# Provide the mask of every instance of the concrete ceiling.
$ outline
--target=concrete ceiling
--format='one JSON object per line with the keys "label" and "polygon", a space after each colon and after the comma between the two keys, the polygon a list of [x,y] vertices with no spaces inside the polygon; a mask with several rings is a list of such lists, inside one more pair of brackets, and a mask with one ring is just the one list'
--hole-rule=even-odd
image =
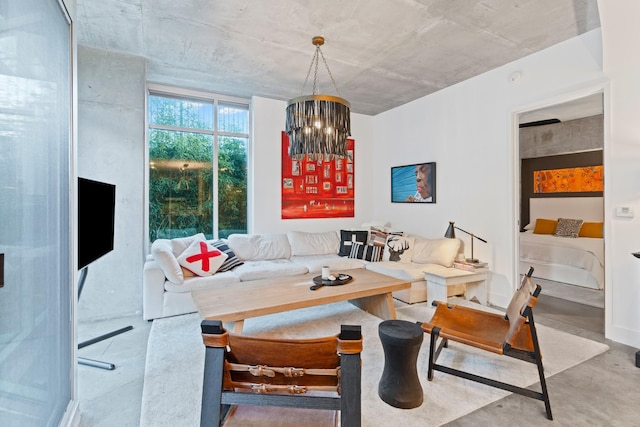
{"label": "concrete ceiling", "polygon": [[529,111],[524,112],[519,115],[519,123],[529,123],[553,119],[557,119],[563,122],[583,118],[590,117],[603,114],[604,107],[603,104],[603,96],[600,92],[591,95]]}
{"label": "concrete ceiling", "polygon": [[[78,9],[76,31],[80,45],[146,57],[148,81],[199,89],[241,97],[259,96],[284,100],[299,96],[315,49],[311,42],[312,36],[321,35],[327,39],[322,49],[340,94],[352,103],[352,112],[373,115],[406,103],[594,29],[600,26],[596,0],[263,0],[77,0]],[[320,65],[320,93],[336,94],[326,70]],[[311,94],[312,87],[308,84],[303,94]]]}

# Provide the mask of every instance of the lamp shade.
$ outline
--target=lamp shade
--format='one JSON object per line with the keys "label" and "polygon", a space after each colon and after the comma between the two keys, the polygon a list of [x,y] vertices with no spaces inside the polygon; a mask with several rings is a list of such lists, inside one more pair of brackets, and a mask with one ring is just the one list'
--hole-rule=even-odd
{"label": "lamp shade", "polygon": [[298,97],[289,101],[286,111],[286,120],[285,131],[290,138],[289,155],[293,160],[300,160],[307,156],[312,160],[343,158],[347,157],[346,140],[350,133],[350,103],[344,99],[336,96],[324,95],[308,95]]}
{"label": "lamp shade", "polygon": [[455,234],[455,229],[454,222],[452,221],[450,221],[447,229],[444,236],[446,238],[450,238],[452,239],[456,237]]}
{"label": "lamp shade", "polygon": [[306,157],[310,160],[325,160],[342,159],[347,157],[346,143],[347,137],[351,135],[350,126],[350,103],[341,97],[323,94],[318,94],[318,68],[319,58],[323,60],[336,92],[338,91],[330,71],[320,47],[324,44],[324,39],[321,35],[311,39],[316,48],[303,89],[308,81],[311,70],[315,68],[313,83],[313,90],[311,95],[303,95],[289,100],[286,110],[285,132],[289,137],[289,156],[295,160],[302,160]]}
{"label": "lamp shade", "polygon": [[454,221],[450,221],[444,237],[447,238],[455,238],[455,228],[471,236],[471,258],[467,258],[467,262],[478,263],[478,259],[474,258],[474,249],[473,242],[475,238],[485,243],[488,242],[484,239],[479,237],[472,233],[458,227],[454,225]]}

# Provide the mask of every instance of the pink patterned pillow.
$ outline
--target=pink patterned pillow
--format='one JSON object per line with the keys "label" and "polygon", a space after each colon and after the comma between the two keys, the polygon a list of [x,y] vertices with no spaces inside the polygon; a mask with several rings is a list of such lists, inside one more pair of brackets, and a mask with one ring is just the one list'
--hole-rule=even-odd
{"label": "pink patterned pillow", "polygon": [[229,256],[212,245],[203,240],[195,240],[178,258],[178,264],[199,276],[210,276],[217,272],[220,267]]}

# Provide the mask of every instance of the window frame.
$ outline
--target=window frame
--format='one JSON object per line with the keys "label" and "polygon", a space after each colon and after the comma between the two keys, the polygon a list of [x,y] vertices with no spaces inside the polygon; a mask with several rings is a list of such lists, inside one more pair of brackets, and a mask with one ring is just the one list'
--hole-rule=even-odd
{"label": "window frame", "polygon": [[[250,99],[219,94],[215,93],[148,82],[146,87],[145,106],[145,126],[144,130],[145,146],[144,158],[145,170],[144,228],[145,242],[145,254],[149,253],[151,244],[149,234],[149,211],[150,207],[149,198],[150,183],[149,156],[149,138],[151,129],[180,132],[199,133],[212,136],[214,148],[213,157],[213,170],[217,172],[213,174],[213,182],[212,197],[217,201],[219,196],[218,187],[218,146],[220,138],[224,137],[247,138],[247,232],[250,233],[250,214],[249,210],[251,205],[249,199],[251,193],[252,172],[250,167],[252,155],[252,105]],[[213,129],[185,128],[186,127],[155,124],[149,122],[149,96],[159,96],[183,100],[189,100],[209,102],[213,104]],[[220,131],[218,121],[218,109],[219,105],[246,107],[248,112],[248,134]],[[213,212],[213,230],[214,236],[218,236],[219,230],[218,224],[219,216],[216,202],[216,207]]]}

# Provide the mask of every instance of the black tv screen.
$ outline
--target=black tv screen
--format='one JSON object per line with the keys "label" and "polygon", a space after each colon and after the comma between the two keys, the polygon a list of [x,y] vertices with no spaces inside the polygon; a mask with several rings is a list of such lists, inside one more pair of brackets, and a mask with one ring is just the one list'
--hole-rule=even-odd
{"label": "black tv screen", "polygon": [[78,268],[81,269],[114,249],[115,198],[115,185],[91,180],[84,178],[78,178]]}

